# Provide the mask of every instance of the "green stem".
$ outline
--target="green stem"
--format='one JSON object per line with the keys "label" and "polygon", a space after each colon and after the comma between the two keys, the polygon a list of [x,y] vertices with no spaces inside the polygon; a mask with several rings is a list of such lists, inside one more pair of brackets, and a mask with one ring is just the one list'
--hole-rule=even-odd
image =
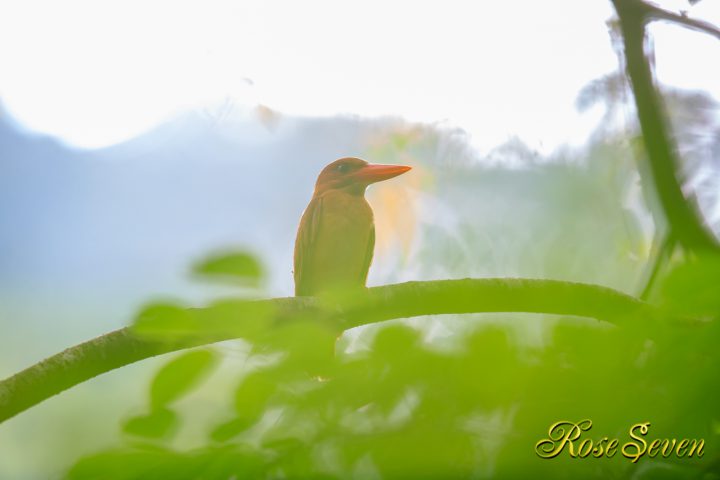
{"label": "green stem", "polygon": [[[295,297],[248,301],[250,307],[271,307],[273,325],[299,318],[333,321],[342,329],[393,319],[428,315],[494,312],[521,312],[581,316],[620,324],[629,319],[646,320],[655,317],[655,312],[650,306],[635,298],[602,286],[550,280],[501,279],[473,279],[412,282],[370,288],[359,297],[354,296],[351,302],[324,310],[314,298]],[[145,339],[133,334],[129,328],[124,328],[69,348],[38,363],[0,382],[0,423],[69,388],[108,371],[157,355],[233,338],[233,334],[227,334],[165,342]],[[245,315],[238,313],[235,318],[222,318],[233,325],[248,320],[252,313]],[[248,308],[246,312],[257,312],[258,308]],[[201,313],[206,309],[195,309]]]}

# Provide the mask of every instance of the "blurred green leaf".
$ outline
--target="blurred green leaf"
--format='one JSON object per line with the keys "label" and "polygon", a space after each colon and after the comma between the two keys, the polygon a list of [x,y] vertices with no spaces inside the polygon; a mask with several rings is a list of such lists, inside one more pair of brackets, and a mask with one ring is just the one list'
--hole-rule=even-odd
{"label": "blurred green leaf", "polygon": [[199,327],[197,320],[186,307],[174,304],[161,303],[145,306],[136,317],[131,327],[134,333],[141,336],[157,339],[166,339],[193,335],[197,334]]}
{"label": "blurred green leaf", "polygon": [[202,277],[218,280],[244,283],[255,286],[258,285],[264,276],[264,271],[261,264],[255,256],[246,252],[233,252],[213,255],[206,258],[194,265],[192,269],[192,274]]}
{"label": "blurred green leaf", "polygon": [[149,305],[142,309],[131,327],[134,333],[140,336],[155,340],[176,340],[190,337],[197,338],[243,338],[252,340],[266,332],[277,312],[277,306],[270,302],[239,299],[219,300],[206,307],[192,309],[180,305],[162,303]]}
{"label": "blurred green leaf", "polygon": [[151,472],[156,472],[173,457],[171,453],[161,450],[144,450],[140,451],[120,449],[103,452],[83,458],[73,466],[66,476],[67,480],[93,480],[97,479],[112,480],[139,480],[143,478],[150,478]]}
{"label": "blurred green leaf", "polygon": [[[248,426],[258,419],[264,411],[271,396],[276,392],[277,386],[262,370],[251,374],[244,378],[242,382],[235,392],[235,408],[239,419]],[[239,421],[236,425],[242,425]]]}
{"label": "blurred green leaf", "polygon": [[662,283],[661,292],[663,306],[668,309],[674,314],[693,316],[705,316],[716,317],[720,316],[720,255],[705,254],[684,264],[678,266],[673,269]]}
{"label": "blurred green leaf", "polygon": [[277,311],[277,307],[270,302],[265,301],[239,300],[219,300],[204,308],[194,311],[200,333],[214,336],[239,337],[249,340],[253,340],[266,333],[273,324],[273,318]]}
{"label": "blurred green leaf", "polygon": [[310,321],[291,321],[281,326],[277,326],[258,340],[257,345],[262,348],[285,353],[287,357],[284,364],[281,368],[288,372],[304,372],[308,375],[325,375],[332,369],[335,357],[335,343],[340,332],[328,326]]}
{"label": "blurred green leaf", "polygon": [[420,341],[419,333],[413,328],[403,325],[390,325],[380,329],[375,337],[372,348],[374,354],[387,361],[398,360],[408,355],[410,351],[416,348]]}
{"label": "blurred green leaf", "polygon": [[156,408],[148,414],[136,416],[129,419],[124,423],[122,429],[125,433],[145,438],[154,439],[167,438],[177,430],[179,419],[176,413],[166,408]]}
{"label": "blurred green leaf", "polygon": [[203,379],[207,376],[218,363],[218,358],[212,350],[202,349],[185,353],[173,359],[161,368],[155,375],[150,388],[151,405],[153,409],[166,406],[191,390]]}
{"label": "blurred green leaf", "polygon": [[451,426],[421,424],[396,432],[375,436],[369,446],[373,459],[379,470],[391,478],[471,478],[473,470],[478,462],[477,448],[469,434]]}
{"label": "blurred green leaf", "polygon": [[154,448],[112,450],[84,458],[71,468],[66,477],[71,480],[151,480],[159,479],[186,480],[204,480],[240,478],[263,478],[265,469],[264,458],[241,445],[214,447],[184,452]]}
{"label": "blurred green leaf", "polygon": [[263,446],[275,452],[277,460],[274,466],[288,478],[311,478],[319,480],[329,480],[339,478],[336,476],[322,471],[323,464],[319,462],[317,452],[320,448],[310,449],[308,445],[296,439],[286,439],[265,443]]}
{"label": "blurred green leaf", "polygon": [[210,433],[210,437],[213,441],[220,442],[225,442],[240,434],[247,429],[251,422],[243,418],[235,418],[216,426]]}

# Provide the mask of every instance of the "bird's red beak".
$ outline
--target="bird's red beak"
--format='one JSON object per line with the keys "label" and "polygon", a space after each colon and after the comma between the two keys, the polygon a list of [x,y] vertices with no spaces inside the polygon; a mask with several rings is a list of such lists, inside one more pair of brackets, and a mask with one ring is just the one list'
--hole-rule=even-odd
{"label": "bird's red beak", "polygon": [[411,166],[395,165],[388,165],[368,164],[355,173],[355,177],[359,180],[367,184],[369,184],[385,180],[395,177],[411,170]]}

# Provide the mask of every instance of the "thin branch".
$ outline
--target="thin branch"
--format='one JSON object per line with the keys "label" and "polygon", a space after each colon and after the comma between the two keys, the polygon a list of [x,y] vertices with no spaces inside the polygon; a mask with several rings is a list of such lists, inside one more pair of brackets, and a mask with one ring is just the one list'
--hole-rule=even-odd
{"label": "thin branch", "polygon": [[693,202],[684,196],[678,178],[680,170],[675,146],[670,136],[660,96],[657,91],[649,62],[645,54],[645,26],[648,19],[657,14],[655,9],[641,0],[612,0],[619,17],[623,40],[627,72],[629,76],[634,96],[644,143],[647,153],[649,166],[660,202],[670,228],[670,234],[687,250],[709,249],[718,250],[718,242],[705,224]]}
{"label": "thin branch", "polygon": [[666,10],[654,5],[643,2],[643,6],[646,11],[646,15],[649,20],[666,20],[696,31],[711,35],[720,40],[720,28],[706,21],[691,18],[683,14],[676,13]]}
{"label": "thin branch", "polygon": [[[621,324],[628,320],[647,320],[657,317],[653,308],[638,299],[602,286],[549,280],[519,279],[465,279],[405,283],[371,288],[351,302],[341,303],[333,308],[323,308],[316,299],[299,297],[281,298],[245,302],[251,308],[235,310],[239,312],[257,312],[259,307],[272,307],[271,326],[301,318],[335,322],[341,330],[386,320],[428,315],[492,312],[523,312],[580,316]],[[129,328],[124,328],[67,349],[36,364],[0,382],[0,423],[61,392],[98,375],[143,359],[170,352],[234,338],[237,334],[216,334],[212,337],[192,338],[171,342],[152,341],[138,337]],[[236,318],[222,318],[233,326],[252,320],[251,315],[239,313]],[[209,309],[193,309],[200,314]]]}
{"label": "thin branch", "polygon": [[643,288],[639,296],[640,299],[647,301],[656,286],[661,271],[672,256],[675,245],[674,239],[669,235],[665,235],[657,239],[655,247],[656,253],[650,260],[647,265]]}

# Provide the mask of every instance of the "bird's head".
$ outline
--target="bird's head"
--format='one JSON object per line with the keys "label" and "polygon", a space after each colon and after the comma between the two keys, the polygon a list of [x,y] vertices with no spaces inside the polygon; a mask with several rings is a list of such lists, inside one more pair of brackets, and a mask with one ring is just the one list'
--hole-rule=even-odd
{"label": "bird's head", "polygon": [[334,189],[346,190],[351,193],[361,195],[370,184],[392,178],[410,170],[410,166],[396,165],[387,165],[371,164],[359,158],[347,157],[332,162],[323,169],[318,177],[316,184],[316,193]]}

